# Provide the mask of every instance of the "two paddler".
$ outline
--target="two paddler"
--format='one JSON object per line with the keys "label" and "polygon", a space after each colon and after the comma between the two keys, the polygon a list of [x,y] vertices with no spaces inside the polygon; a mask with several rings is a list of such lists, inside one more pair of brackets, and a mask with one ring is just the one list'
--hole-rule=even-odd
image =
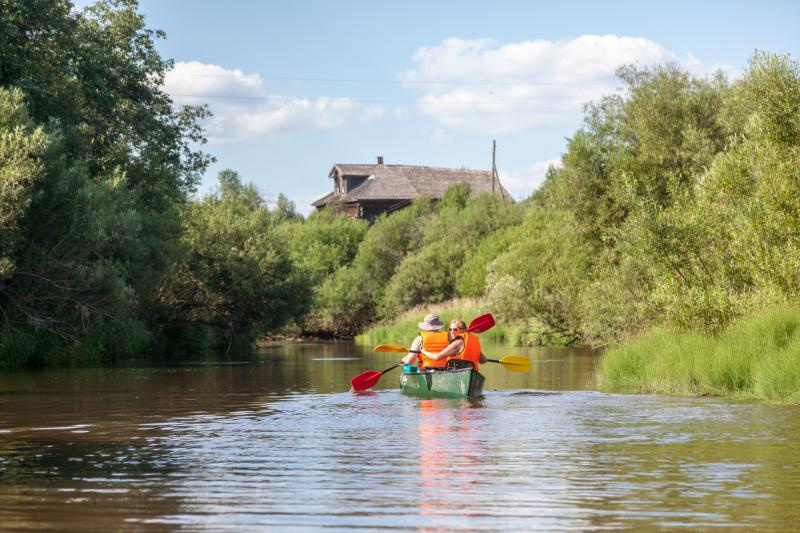
{"label": "two paddler", "polygon": [[419,358],[422,367],[427,368],[445,367],[448,361],[456,359],[471,362],[475,369],[479,369],[477,364],[486,362],[486,357],[482,354],[478,337],[467,331],[465,320],[455,319],[450,322],[447,331],[443,330],[445,325],[436,314],[428,314],[423,321],[418,323],[421,332],[413,341],[409,352],[403,359],[404,364],[413,364]]}

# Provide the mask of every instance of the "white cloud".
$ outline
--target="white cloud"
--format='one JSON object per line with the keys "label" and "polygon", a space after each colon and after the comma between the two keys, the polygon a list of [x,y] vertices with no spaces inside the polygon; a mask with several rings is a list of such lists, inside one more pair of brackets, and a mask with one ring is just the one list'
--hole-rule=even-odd
{"label": "white cloud", "polygon": [[429,134],[429,138],[432,142],[436,143],[440,143],[444,141],[446,137],[444,130],[440,128],[436,128],[431,132]]}
{"label": "white cloud", "polygon": [[503,185],[515,199],[520,200],[527,197],[543,183],[549,166],[560,167],[561,163],[560,157],[537,162],[527,167],[520,169],[516,169],[509,172],[499,172],[500,181]]}
{"label": "white cloud", "polygon": [[165,88],[171,95],[197,95],[220,94],[232,96],[256,96],[263,93],[263,82],[260,76],[256,74],[247,75],[238,69],[229,70],[220,66],[194,61],[190,62],[177,62],[172,70],[166,75]]}
{"label": "white cloud", "polygon": [[419,108],[447,127],[487,133],[501,133],[533,126],[580,118],[585,103],[617,91],[621,84],[613,75],[619,66],[632,63],[642,66],[674,61],[696,72],[702,71],[702,62],[690,53],[682,59],[659,44],[644,38],[609,35],[584,35],[573,39],[557,41],[538,40],[498,45],[487,39],[467,40],[456,38],[445,39],[440,45],[419,48],[412,57],[416,67],[403,73],[401,79],[409,86],[425,92],[419,99]]}
{"label": "white cloud", "polygon": [[246,74],[237,69],[232,70],[216,65],[193,62],[178,62],[165,78],[165,89],[173,98],[176,103],[193,105],[208,104],[214,116],[205,125],[209,143],[221,143],[252,140],[274,134],[302,130],[324,130],[338,127],[349,122],[368,122],[376,119],[384,113],[380,106],[363,106],[349,98],[309,98],[269,93],[265,88],[263,79],[257,74]]}

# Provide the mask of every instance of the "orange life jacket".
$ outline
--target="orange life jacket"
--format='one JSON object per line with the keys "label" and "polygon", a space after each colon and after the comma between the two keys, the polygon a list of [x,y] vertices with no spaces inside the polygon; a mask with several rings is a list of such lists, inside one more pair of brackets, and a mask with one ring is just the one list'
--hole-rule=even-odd
{"label": "orange life jacket", "polygon": [[461,359],[470,361],[474,364],[475,370],[478,370],[480,359],[481,350],[479,338],[475,335],[471,333],[465,333],[457,336],[462,338],[464,342],[464,346],[459,354],[455,356],[446,359]]}
{"label": "orange life jacket", "polygon": [[[444,331],[435,332],[427,331],[421,331],[420,334],[423,340],[422,347],[426,351],[438,353],[445,349],[450,343],[448,336],[448,332]],[[423,354],[418,354],[423,367],[442,367],[446,365],[446,359],[436,360],[431,359]]]}

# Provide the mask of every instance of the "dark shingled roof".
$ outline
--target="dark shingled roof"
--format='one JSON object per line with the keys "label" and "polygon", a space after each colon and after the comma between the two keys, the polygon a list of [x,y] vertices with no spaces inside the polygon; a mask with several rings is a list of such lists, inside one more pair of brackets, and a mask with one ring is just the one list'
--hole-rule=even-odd
{"label": "dark shingled roof", "polygon": [[[362,200],[397,200],[412,199],[425,195],[439,199],[449,186],[459,183],[466,183],[473,194],[487,192],[492,193],[492,171],[465,169],[457,169],[404,165],[386,165],[380,164],[358,165],[336,164],[329,173],[330,178],[350,176],[367,177],[366,181],[345,194],[330,193],[313,202],[312,206],[322,206],[334,201],[351,202]],[[496,179],[494,183],[495,194],[511,201],[511,196]]]}

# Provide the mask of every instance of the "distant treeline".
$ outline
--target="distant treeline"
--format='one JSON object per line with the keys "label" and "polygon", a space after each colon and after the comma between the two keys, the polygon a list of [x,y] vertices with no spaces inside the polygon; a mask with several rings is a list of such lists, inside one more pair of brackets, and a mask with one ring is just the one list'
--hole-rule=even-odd
{"label": "distant treeline", "polygon": [[[316,280],[312,308],[305,322],[326,330],[353,332],[376,320],[390,321],[408,307],[460,297],[476,298],[502,322],[526,325],[531,333],[520,338],[528,342],[577,342],[598,347],[628,339],[655,326],[716,334],[741,317],[798,300],[800,293],[800,67],[788,57],[757,52],[740,79],[730,82],[720,73],[709,79],[697,78],[671,64],[645,69],[624,66],[617,73],[626,91],[587,105],[583,126],[570,138],[560,166],[549,169],[544,185],[524,202],[509,205],[487,196],[469,197],[466,190],[454,188],[436,205],[421,199],[405,210],[377,221],[357,244],[360,223],[319,214],[302,223],[291,239],[294,259],[314,271]],[[345,258],[344,262],[319,260],[321,256]],[[352,228],[352,239],[343,228],[333,229],[337,223]]]}
{"label": "distant treeline", "polygon": [[208,113],[204,107],[176,107],[162,88],[171,63],[158,55],[153,42],[162,35],[146,27],[134,1],[102,2],[79,13],[65,0],[0,0],[0,367],[59,364],[144,353],[171,353],[244,346],[266,332],[291,331],[326,336],[352,335],[415,306],[468,297],[491,310],[499,320],[528,327],[527,342],[581,342],[592,346],[618,342],[655,325],[713,332],[754,311],[797,300],[800,280],[800,79],[798,64],[788,57],[757,53],[740,80],[699,79],[671,64],[643,70],[625,66],[618,71],[627,91],[587,105],[585,122],[569,141],[561,166],[549,170],[545,184],[523,203],[508,203],[487,195],[471,196],[465,186],[453,186],[438,203],[425,198],[372,224],[348,218],[335,206],[304,219],[283,196],[269,203],[234,171],[222,171],[218,188],[202,199],[193,199],[197,184],[212,159],[195,147],[205,142],[199,123]]}

